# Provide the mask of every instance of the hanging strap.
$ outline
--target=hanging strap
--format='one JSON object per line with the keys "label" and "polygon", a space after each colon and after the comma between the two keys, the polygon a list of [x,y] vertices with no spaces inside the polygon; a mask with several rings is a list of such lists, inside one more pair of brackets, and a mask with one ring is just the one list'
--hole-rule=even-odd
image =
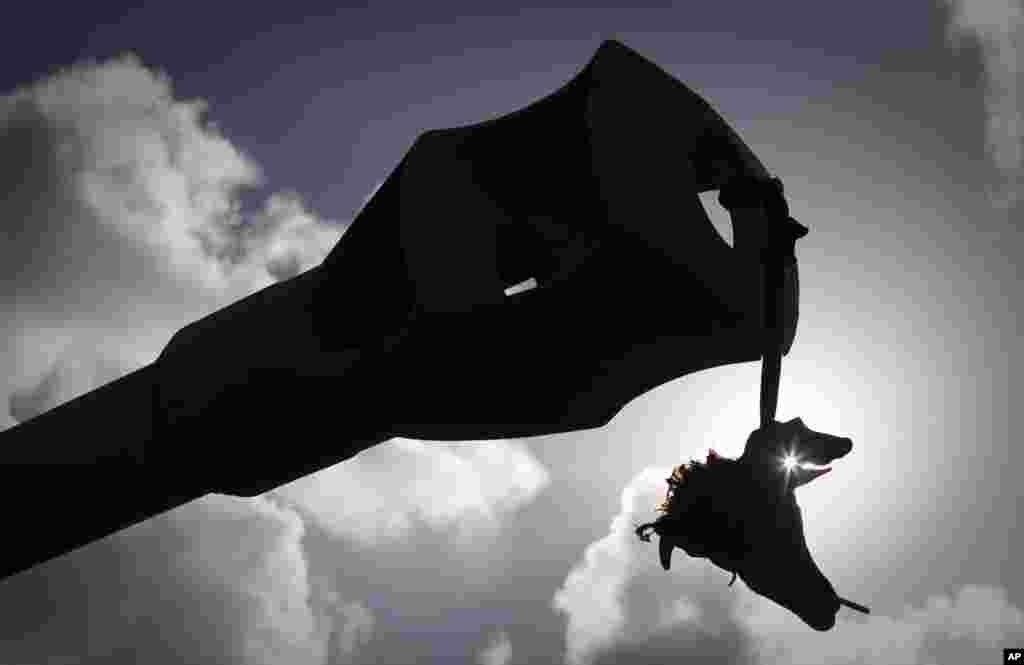
{"label": "hanging strap", "polygon": [[764,268],[765,344],[762,361],[760,403],[760,427],[765,430],[774,422],[776,412],[780,379],[783,336],[781,304],[784,275],[783,257],[776,252],[762,257]]}
{"label": "hanging strap", "polygon": [[769,427],[775,420],[781,369],[781,361],[784,338],[783,320],[785,269],[787,261],[795,259],[795,241],[807,234],[808,229],[790,216],[781,180],[776,177],[769,180],[737,180],[722,188],[719,197],[720,204],[727,208],[756,205],[762,206],[766,215],[766,223],[778,228],[776,241],[762,249],[761,257],[764,273],[763,283],[764,323],[760,403],[760,425],[762,429]]}

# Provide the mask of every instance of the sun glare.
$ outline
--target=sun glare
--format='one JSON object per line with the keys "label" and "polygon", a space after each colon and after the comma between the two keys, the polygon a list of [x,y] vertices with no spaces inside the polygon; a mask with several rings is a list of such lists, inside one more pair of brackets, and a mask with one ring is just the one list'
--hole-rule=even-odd
{"label": "sun glare", "polygon": [[792,455],[786,455],[783,459],[783,465],[786,471],[790,471],[794,469],[798,464],[798,460],[796,456]]}

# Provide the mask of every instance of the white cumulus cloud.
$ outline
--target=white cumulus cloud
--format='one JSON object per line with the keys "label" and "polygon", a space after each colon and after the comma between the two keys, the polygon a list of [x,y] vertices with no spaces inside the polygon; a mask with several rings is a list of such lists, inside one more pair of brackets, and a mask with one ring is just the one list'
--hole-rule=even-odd
{"label": "white cumulus cloud", "polygon": [[234,288],[239,293],[270,284],[275,278],[273,264],[288,254],[301,271],[318,263],[341,230],[310,215],[292,196],[271,195],[263,211],[243,213],[238,195],[243,188],[264,184],[260,167],[204,119],[206,104],[200,100],[175,100],[170,80],[129,55],[102,63],[78,65],[7,98],[9,108],[25,107],[42,127],[48,155],[52,178],[99,224],[107,225],[155,255],[155,259],[184,279],[195,280],[214,289]]}
{"label": "white cumulus cloud", "polygon": [[530,501],[549,483],[549,474],[523,443],[516,441],[481,441],[452,444],[401,439],[395,439],[365,451],[349,460],[274,491],[311,515],[330,533],[370,546],[405,540],[418,523],[437,529],[454,528],[458,545],[478,544],[497,527],[502,516],[516,510]]}
{"label": "white cumulus cloud", "polygon": [[1017,0],[943,0],[952,11],[951,23],[948,29],[949,40],[956,47],[966,38],[980,45],[985,70],[987,121],[987,137],[991,158],[1002,174],[1004,181],[995,193],[995,202],[1000,205],[1010,205],[1024,201],[1024,49],[1024,4]]}
{"label": "white cumulus cloud", "polygon": [[[238,627],[233,636],[237,640],[240,662],[255,665],[274,665],[282,662],[316,665],[328,663],[328,644],[331,633],[336,630],[344,634],[347,621],[340,598],[327,581],[311,576],[302,543],[305,527],[301,518],[295,511],[265,498],[243,499],[221,495],[211,495],[170,514],[180,529],[185,529],[191,545],[178,560],[180,574],[191,584],[217,590],[225,605],[233,609],[231,620]],[[232,637],[230,631],[220,639]]]}
{"label": "white cumulus cloud", "polygon": [[[295,510],[265,497],[246,499],[221,495],[210,495],[91,545],[67,558],[45,564],[29,574],[4,580],[2,613],[8,618],[0,628],[0,663],[146,663],[153,665],[180,663],[217,663],[225,665],[340,665],[356,661],[374,632],[374,617],[358,598],[347,598],[334,579],[313,569],[305,542],[306,524]],[[22,625],[12,625],[15,615]]]}
{"label": "white cumulus cloud", "polygon": [[337,605],[338,615],[343,621],[337,638],[337,645],[335,653],[335,663],[346,663],[372,638],[375,622],[374,616],[366,606],[358,602],[348,602]]}
{"label": "white cumulus cloud", "polygon": [[894,663],[950,665],[990,661],[1004,646],[1020,643],[1024,636],[1024,612],[1008,602],[1005,592],[999,588],[981,585],[964,585],[951,596],[939,594],[930,597],[918,606],[908,605],[899,613],[856,618],[840,615],[835,629],[828,633],[813,633],[765,603],[759,603],[743,621],[754,638],[761,662],[791,665],[889,665]]}
{"label": "white cumulus cloud", "polygon": [[500,631],[494,635],[490,644],[478,654],[477,662],[481,665],[507,665],[511,657],[511,651],[512,647],[508,635],[504,631]]}
{"label": "white cumulus cloud", "polygon": [[554,608],[567,615],[567,664],[576,665],[591,663],[603,653],[623,645],[639,645],[657,633],[676,628],[718,634],[725,633],[731,620],[729,609],[735,598],[735,588],[727,588],[729,576],[701,561],[680,561],[681,553],[677,552],[673,571],[667,574],[661,569],[655,544],[641,542],[633,532],[639,523],[651,521],[656,516],[655,508],[664,497],[665,479],[672,471],[667,468],[647,468],[632,479],[622,493],[620,511],[612,520],[609,534],[586,547],[582,560],[575,565],[553,599]]}
{"label": "white cumulus cloud", "polygon": [[241,192],[265,184],[260,167],[207,120],[204,101],[176,99],[169,78],[128,55],[104,61],[80,63],[0,97],[0,230],[0,334],[7,343],[0,349],[0,393],[7,405],[3,428],[46,410],[152,361],[176,329],[215,309],[319,264],[340,237],[344,225],[319,218],[292,191],[271,192],[258,210],[243,209]]}

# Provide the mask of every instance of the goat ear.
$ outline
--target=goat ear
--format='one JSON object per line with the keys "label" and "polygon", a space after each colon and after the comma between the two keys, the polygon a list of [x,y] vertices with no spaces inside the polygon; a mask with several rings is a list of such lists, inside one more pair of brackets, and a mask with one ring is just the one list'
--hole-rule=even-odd
{"label": "goat ear", "polygon": [[750,455],[754,456],[758,456],[762,451],[770,449],[774,440],[774,430],[771,428],[767,429],[758,428],[750,433],[744,448],[744,456]]}
{"label": "goat ear", "polygon": [[794,437],[799,438],[805,435],[808,429],[800,418],[798,417],[785,422],[778,423],[776,435],[780,442],[784,439],[788,440]]}
{"label": "goat ear", "polygon": [[674,539],[664,536],[659,536],[659,553],[662,567],[667,571],[670,570],[671,558],[675,544]]}

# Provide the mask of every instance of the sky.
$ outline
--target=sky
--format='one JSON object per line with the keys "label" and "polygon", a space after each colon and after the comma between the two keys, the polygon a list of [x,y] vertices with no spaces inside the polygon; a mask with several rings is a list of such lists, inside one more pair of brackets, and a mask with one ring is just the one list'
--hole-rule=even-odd
{"label": "sky", "polygon": [[[1024,9],[1019,0],[907,0],[897,3],[720,2],[584,7],[475,2],[379,3],[345,9],[309,3],[254,3],[242,11],[215,3],[93,4],[76,16],[57,3],[32,2],[4,25],[0,48],[0,296],[0,428],[7,428],[152,361],[179,327],[253,292],[318,264],[419,134],[428,129],[472,123],[519,109],[571,80],[605,38],[618,38],[710,100],[785,186],[792,215],[812,230],[799,242],[801,317],[793,350],[783,361],[778,418],[853,438],[855,450],[826,477],[799,491],[810,549],[841,595],[873,608],[868,617],[841,610],[835,630],[819,634],[701,559],[661,571],[654,546],[635,539],[632,525],[652,518],[670,467],[709,449],[736,456],[757,420],[759,364],[731,365],[684,377],[643,394],[601,429],[519,440],[449,443],[394,440],[257,498],[210,495],[0,584],[0,665],[162,663],[274,664],[441,663],[597,665],[681,661],[758,664],[955,665],[998,661],[1001,647],[1024,646],[1022,491],[1021,337],[1024,186]],[[25,512],[41,502],[88,501],[43,486],[4,507]],[[727,216],[710,197],[703,200],[723,238],[731,239]],[[101,433],[84,433],[77,445],[90,446]],[[305,438],[301,414],[286,414]]]}

